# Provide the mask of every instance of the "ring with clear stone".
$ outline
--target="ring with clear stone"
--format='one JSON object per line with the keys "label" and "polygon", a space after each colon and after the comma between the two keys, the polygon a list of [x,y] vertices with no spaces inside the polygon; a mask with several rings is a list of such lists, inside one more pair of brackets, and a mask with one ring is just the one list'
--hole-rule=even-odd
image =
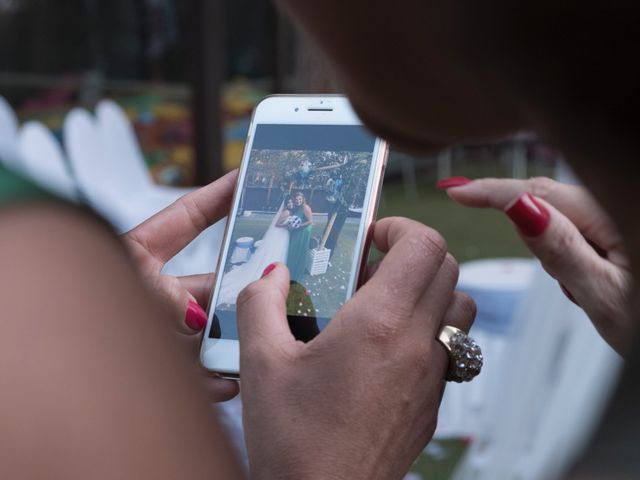
{"label": "ring with clear stone", "polygon": [[437,339],[446,349],[450,358],[449,367],[446,378],[447,381],[453,381],[459,383],[471,381],[476,376],[480,373],[483,363],[483,356],[479,345],[463,331],[455,327],[449,326],[443,326],[438,334]]}

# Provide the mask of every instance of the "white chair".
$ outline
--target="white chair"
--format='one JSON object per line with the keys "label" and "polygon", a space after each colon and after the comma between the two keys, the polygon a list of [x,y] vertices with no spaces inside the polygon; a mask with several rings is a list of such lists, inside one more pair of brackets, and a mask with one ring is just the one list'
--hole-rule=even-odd
{"label": "white chair", "polygon": [[[92,207],[112,222],[118,231],[123,233],[133,228],[179,198],[186,190],[179,189],[170,195],[161,188],[156,190],[149,186],[150,177],[135,173],[129,178],[122,174],[122,170],[130,168],[121,163],[122,159],[112,143],[132,141],[101,133],[92,115],[84,109],[76,108],[69,113],[64,122],[64,142],[69,160],[80,190]],[[225,218],[207,229],[176,256],[167,263],[163,273],[174,275],[184,275],[211,272],[215,267],[226,222]],[[103,107],[102,121],[104,126],[110,117],[106,115]],[[137,178],[140,184],[133,182],[130,178]]]}
{"label": "white chair", "polygon": [[25,174],[33,181],[48,190],[52,191],[68,200],[75,201],[78,197],[75,181],[71,175],[60,144],[48,128],[39,122],[31,121],[26,123],[19,129],[17,142],[19,150],[24,163]]}
{"label": "white chair", "polygon": [[[195,190],[195,188],[170,187],[156,184],[150,175],[133,128],[124,110],[112,100],[103,100],[96,106],[96,124],[102,143],[106,160],[110,165],[111,182],[124,194],[134,198],[137,202],[146,204],[155,213],[172,203],[183,195]],[[224,231],[226,220],[222,220],[204,231],[189,245],[165,266],[164,274],[182,275],[209,272],[215,267]]]}
{"label": "white chair", "polygon": [[103,100],[96,106],[96,123],[108,161],[113,167],[112,175],[117,176],[117,184],[123,191],[132,192],[158,203],[158,210],[165,207],[181,196],[195,189],[165,186],[155,184],[149,173],[131,123],[122,108],[116,103],[110,100]]}
{"label": "white chair", "polygon": [[120,189],[118,185],[114,184],[112,168],[105,156],[100,137],[91,114],[83,108],[74,108],[65,119],[63,129],[64,143],[68,158],[70,162],[73,176],[76,180],[81,193],[93,208],[111,222],[118,231],[123,232],[128,231],[156,212],[135,200],[136,195],[128,195]]}
{"label": "white chair", "polygon": [[515,311],[529,287],[532,274],[537,263],[536,260],[523,258],[493,258],[470,261],[461,264],[457,289],[470,295],[477,303],[477,317],[470,334],[482,347],[484,362],[482,373],[470,383],[458,384],[451,383],[446,388],[439,414],[438,428],[435,435],[439,438],[456,437],[475,437],[487,428],[486,422],[492,422],[487,417],[496,387],[500,382],[503,371],[504,351],[508,343],[508,337]]}
{"label": "white chair", "polygon": [[4,97],[0,96],[0,160],[6,167],[18,172],[22,173],[23,169],[22,160],[19,154],[17,143],[18,121],[15,113]]}

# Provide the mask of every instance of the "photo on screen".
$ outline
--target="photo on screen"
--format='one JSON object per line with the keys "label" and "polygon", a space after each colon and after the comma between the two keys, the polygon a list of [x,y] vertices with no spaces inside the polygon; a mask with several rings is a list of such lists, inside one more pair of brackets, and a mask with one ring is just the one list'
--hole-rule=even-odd
{"label": "photo on screen", "polygon": [[[309,340],[321,330],[346,301],[357,268],[354,263],[371,169],[374,141],[361,127],[339,126],[337,132],[352,128],[359,129],[360,136],[348,138],[347,144],[326,133],[327,126],[303,126],[314,129],[323,129],[323,141],[300,142],[292,148],[261,148],[257,138],[251,151],[235,216],[215,306],[215,315],[220,325],[222,338],[233,338],[235,334],[235,311],[238,294],[248,284],[258,279],[269,264],[279,262],[287,265],[290,273],[290,289],[287,301],[287,312],[292,330],[301,340]],[[263,145],[269,147],[281,147],[295,143],[285,134],[283,144]],[[325,149],[332,146],[352,149]],[[286,129],[294,126],[277,126]]]}

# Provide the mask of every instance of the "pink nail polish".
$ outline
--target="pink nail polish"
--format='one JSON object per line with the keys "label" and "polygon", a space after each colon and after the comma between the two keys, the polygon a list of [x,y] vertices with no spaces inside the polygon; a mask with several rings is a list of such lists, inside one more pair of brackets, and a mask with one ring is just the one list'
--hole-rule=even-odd
{"label": "pink nail polish", "polygon": [[261,276],[261,278],[263,278],[273,271],[276,267],[277,266],[276,263],[272,263],[265,268]]}
{"label": "pink nail polish", "polygon": [[200,331],[206,326],[207,322],[207,315],[200,305],[190,299],[186,312],[185,317],[185,322],[187,326],[195,331]]}
{"label": "pink nail polish", "polygon": [[532,196],[527,192],[523,192],[516,200],[506,207],[505,212],[521,231],[525,235],[531,237],[536,237],[542,234],[546,229],[550,221],[550,215],[547,209]]}
{"label": "pink nail polish", "polygon": [[445,190],[449,188],[457,187],[466,185],[472,182],[472,180],[466,177],[460,176],[454,176],[443,179],[439,180],[436,184],[437,189]]}

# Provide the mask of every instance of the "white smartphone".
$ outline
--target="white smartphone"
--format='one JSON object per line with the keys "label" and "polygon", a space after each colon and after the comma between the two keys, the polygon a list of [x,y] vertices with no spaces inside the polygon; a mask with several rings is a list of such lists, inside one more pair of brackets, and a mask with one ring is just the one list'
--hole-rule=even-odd
{"label": "white smartphone", "polygon": [[370,134],[362,125],[345,97],[337,95],[276,95],[264,99],[257,105],[252,119],[218,263],[216,281],[209,304],[209,317],[201,347],[201,361],[205,368],[228,378],[239,378],[239,347],[236,323],[236,302],[239,292],[248,284],[260,278],[264,269],[274,261],[288,265],[291,279],[287,308],[289,324],[296,338],[308,342],[325,327],[333,316],[354,293],[367,259],[371,224],[375,218],[388,150],[386,143]]}

